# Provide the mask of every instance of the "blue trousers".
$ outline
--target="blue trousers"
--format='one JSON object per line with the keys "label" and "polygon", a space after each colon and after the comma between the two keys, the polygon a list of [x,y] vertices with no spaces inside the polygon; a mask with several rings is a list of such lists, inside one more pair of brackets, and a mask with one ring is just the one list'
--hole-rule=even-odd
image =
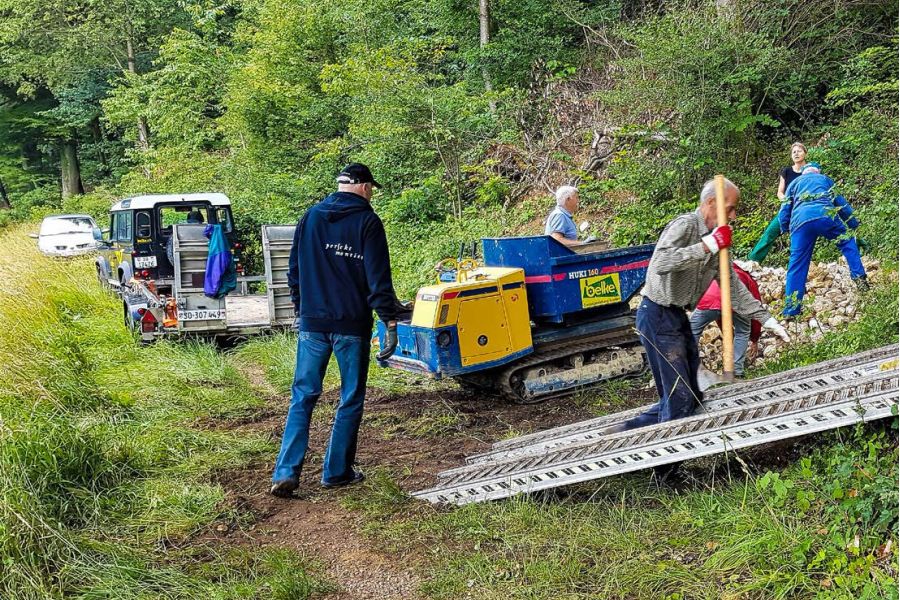
{"label": "blue trousers", "polygon": [[359,429],[362,418],[369,362],[370,340],[358,336],[300,331],[298,337],[297,359],[290,403],[282,442],[272,478],[273,482],[299,477],[308,447],[310,422],[313,410],[322,392],[322,385],[331,354],[335,354],[341,377],[341,398],[335,414],[330,441],[324,458],[322,482],[330,485],[352,479]]}
{"label": "blue trousers", "polygon": [[[751,332],[751,321],[733,312],[734,342],[734,371],[737,376],[743,375],[745,358]],[[698,344],[703,331],[708,324],[721,318],[721,310],[695,309],[691,315],[690,322],[693,337]]]}
{"label": "blue trousers", "polygon": [[625,429],[641,427],[690,416],[703,397],[697,382],[697,373],[700,363],[699,352],[686,313],[682,308],[660,306],[647,298],[643,298],[636,314],[636,325],[641,342],[645,349],[660,400],[645,412],[625,422]]}
{"label": "blue trousers", "polygon": [[822,217],[804,223],[791,232],[791,243],[790,256],[786,279],[784,316],[792,316],[800,314],[802,300],[805,295],[809,267],[817,238],[822,237],[828,240],[837,240],[837,245],[848,264],[852,280],[866,276],[855,237],[847,236],[848,230],[840,220],[829,217]]}

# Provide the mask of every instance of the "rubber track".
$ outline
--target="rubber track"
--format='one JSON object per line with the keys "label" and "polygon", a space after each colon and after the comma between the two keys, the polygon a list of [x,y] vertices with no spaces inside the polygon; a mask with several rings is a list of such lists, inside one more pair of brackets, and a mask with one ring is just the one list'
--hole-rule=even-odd
{"label": "rubber track", "polygon": [[540,395],[532,399],[522,398],[513,388],[511,382],[512,377],[519,371],[533,367],[542,363],[557,360],[579,353],[591,351],[600,351],[613,346],[627,347],[638,345],[638,339],[634,333],[633,326],[629,325],[587,338],[574,345],[569,341],[559,342],[542,348],[509,366],[500,372],[497,377],[501,393],[507,398],[518,404],[531,404],[544,401],[551,398],[563,397],[600,384],[608,379],[603,379],[594,383]]}

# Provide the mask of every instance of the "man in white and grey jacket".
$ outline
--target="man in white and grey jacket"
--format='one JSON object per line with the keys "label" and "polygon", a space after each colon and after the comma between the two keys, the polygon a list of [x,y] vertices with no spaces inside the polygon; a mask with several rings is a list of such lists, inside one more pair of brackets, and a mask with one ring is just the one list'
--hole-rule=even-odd
{"label": "man in white and grey jacket", "polygon": [[[717,252],[731,245],[732,231],[730,225],[718,226],[714,183],[711,179],[703,186],[697,210],[677,217],[667,225],[660,237],[649,264],[642,299],[636,315],[636,327],[646,352],[660,400],[644,413],[627,421],[623,428],[630,429],[690,416],[703,398],[697,382],[697,371],[700,365],[699,354],[686,311],[693,310],[713,279],[719,279]],[[758,320],[768,330],[789,341],[788,333],[750,293],[740,282],[732,268],[731,291],[734,312],[750,320]],[[725,179],[726,212],[730,223],[735,218],[740,192],[735,184]]]}

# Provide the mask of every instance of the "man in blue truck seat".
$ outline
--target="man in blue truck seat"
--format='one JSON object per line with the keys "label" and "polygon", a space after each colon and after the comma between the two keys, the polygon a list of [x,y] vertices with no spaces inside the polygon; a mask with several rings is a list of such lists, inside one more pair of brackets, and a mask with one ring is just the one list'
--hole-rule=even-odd
{"label": "man in blue truck seat", "polygon": [[298,316],[298,341],[295,374],[282,442],[273,473],[271,494],[289,498],[297,488],[308,446],[310,421],[313,410],[322,392],[322,384],[331,355],[335,354],[341,378],[341,398],[335,414],[330,441],[323,461],[322,486],[330,488],[361,482],[365,477],[354,466],[366,388],[373,309],[388,328],[387,341],[377,356],[382,360],[389,358],[396,348],[396,322],[398,305],[392,282],[387,240],[383,225],[370,203],[374,187],[379,187],[367,166],[351,162],[337,176],[338,190],[306,211],[296,227],[289,263],[288,283]]}
{"label": "man in blue truck seat", "polygon": [[[699,353],[686,311],[694,309],[712,281],[719,277],[718,251],[731,245],[732,230],[729,225],[718,226],[714,183],[711,179],[702,187],[698,209],[693,212],[678,216],[667,225],[657,243],[648,267],[642,299],[636,314],[636,327],[647,356],[660,400],[644,413],[626,421],[622,429],[636,428],[690,416],[701,403],[703,396],[697,382],[697,371],[700,365]],[[741,282],[732,268],[730,285],[734,312],[749,320],[757,320],[784,340],[789,341],[788,333]],[[728,221],[735,219],[740,193],[735,183],[725,180],[725,202]]]}
{"label": "man in blue truck seat", "polygon": [[579,206],[579,196],[578,191],[575,187],[564,185],[557,189],[555,194],[556,200],[556,205],[547,217],[544,234],[552,237],[566,246],[581,245],[577,239],[578,231],[572,216]]}

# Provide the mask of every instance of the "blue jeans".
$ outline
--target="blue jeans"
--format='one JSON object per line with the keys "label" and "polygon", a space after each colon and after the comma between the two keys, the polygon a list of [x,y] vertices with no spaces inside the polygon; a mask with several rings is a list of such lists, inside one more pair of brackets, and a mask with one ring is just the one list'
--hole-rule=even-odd
{"label": "blue jeans", "polygon": [[[751,331],[751,321],[733,312],[734,340],[734,363],[735,375],[739,376],[743,374],[746,351],[749,344],[749,339]],[[692,334],[697,344],[705,328],[708,324],[721,318],[721,310],[695,309],[690,318]]]}
{"label": "blue jeans", "polygon": [[636,325],[641,342],[645,349],[660,400],[645,412],[625,422],[626,430],[690,416],[703,397],[697,382],[697,373],[700,363],[698,348],[685,312],[682,308],[660,306],[647,298],[643,298],[636,314]]}
{"label": "blue jeans", "polygon": [[313,410],[322,392],[322,385],[330,357],[333,352],[337,360],[341,378],[341,398],[335,414],[330,441],[324,458],[322,482],[330,485],[352,479],[360,424],[362,419],[369,362],[370,343],[368,339],[357,336],[339,334],[301,331],[298,336],[297,359],[290,403],[281,447],[272,478],[273,482],[299,477],[308,447],[310,422]]}
{"label": "blue jeans", "polygon": [[845,237],[848,231],[845,225],[838,220],[830,217],[823,217],[804,223],[791,233],[791,243],[790,256],[786,279],[784,316],[794,316],[800,314],[802,300],[805,294],[809,267],[816,241],[820,237],[830,240],[837,240],[837,245],[847,261],[852,279],[866,276],[855,237]]}

